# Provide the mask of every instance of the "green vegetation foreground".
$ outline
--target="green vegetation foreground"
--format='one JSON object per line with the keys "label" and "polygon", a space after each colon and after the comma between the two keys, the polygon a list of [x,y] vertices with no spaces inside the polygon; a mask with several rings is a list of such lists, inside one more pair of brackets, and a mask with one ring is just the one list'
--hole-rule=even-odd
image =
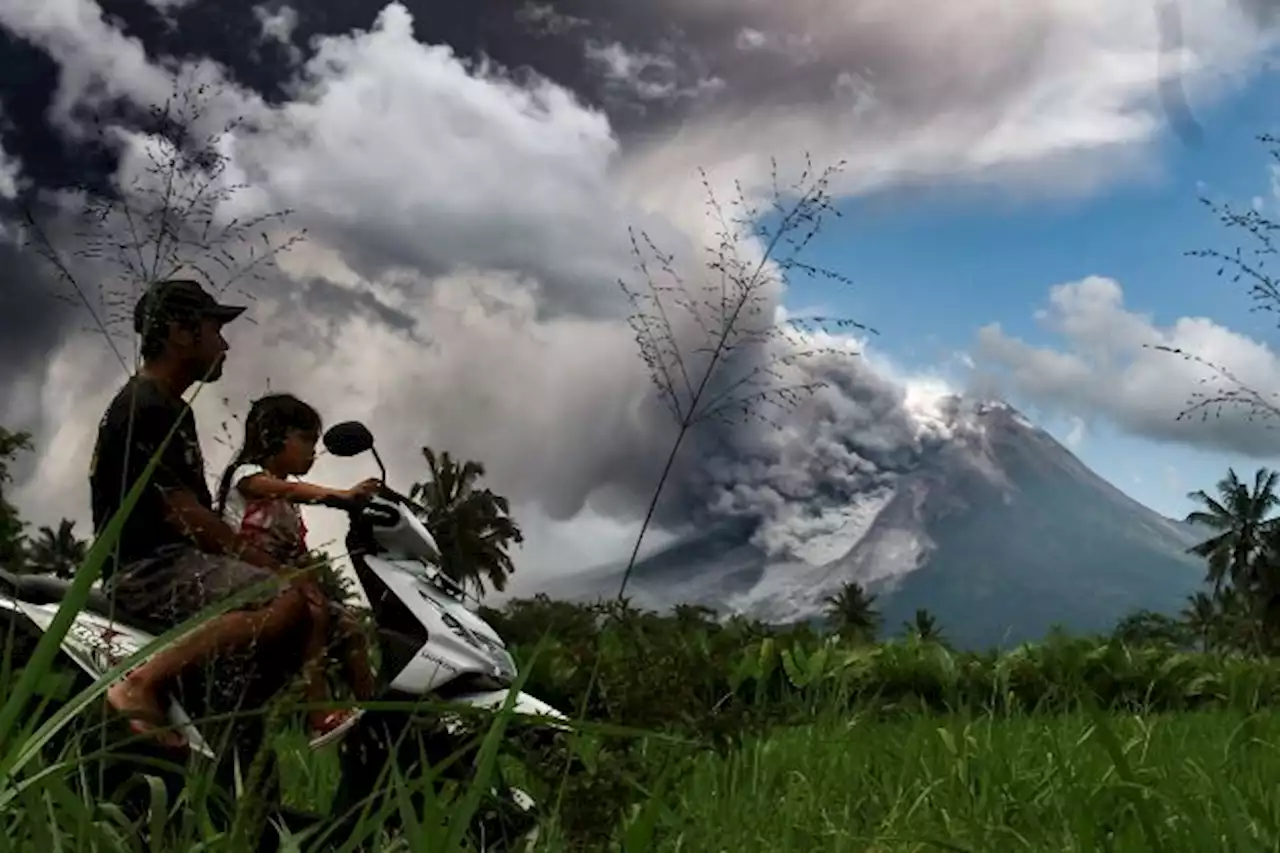
{"label": "green vegetation foreground", "polygon": [[1280,846],[1280,800],[1274,787],[1280,765],[1280,718],[1213,712],[1196,714],[1110,718],[1107,732],[1086,714],[1012,719],[916,716],[897,722],[875,722],[859,717],[780,732],[748,744],[726,759],[704,759],[667,801],[660,822],[659,850],[792,851],[1028,851],[1271,851]]}
{"label": "green vegetation foreground", "polygon": [[[1087,713],[1015,716],[915,714],[887,722],[873,713],[829,715],[810,725],[776,729],[725,754],[704,753],[693,760],[671,785],[664,784],[667,752],[637,744],[637,754],[648,756],[649,796],[616,817],[613,834],[586,845],[572,842],[553,822],[531,852],[562,853],[573,850],[674,851],[741,851],[745,853],[924,853],[928,851],[988,851],[1042,853],[1069,851],[1163,851],[1167,853],[1260,853],[1280,848],[1280,801],[1274,785],[1280,763],[1280,717],[1217,710],[1197,713],[1107,716],[1102,722]],[[316,794],[315,762],[301,764],[305,748],[298,735],[295,792]],[[406,840],[383,837],[372,850],[409,850]],[[90,845],[85,850],[128,849]]]}
{"label": "green vegetation foreground", "polygon": [[[921,853],[950,850],[1043,853],[1069,851],[1159,851],[1189,853],[1273,851],[1280,847],[1280,801],[1274,784],[1280,764],[1280,716],[1222,710],[1168,714],[1107,715],[1103,722],[1085,712],[1050,715],[911,715],[887,721],[857,710],[826,715],[809,725],[776,729],[723,755],[705,754],[695,759],[674,785],[651,787],[649,798],[618,820],[612,844],[602,839],[592,850],[739,851],[746,853]],[[536,851],[563,853],[574,848],[553,826]],[[665,753],[650,752],[649,777],[660,781]],[[298,772],[297,789],[315,780]]]}

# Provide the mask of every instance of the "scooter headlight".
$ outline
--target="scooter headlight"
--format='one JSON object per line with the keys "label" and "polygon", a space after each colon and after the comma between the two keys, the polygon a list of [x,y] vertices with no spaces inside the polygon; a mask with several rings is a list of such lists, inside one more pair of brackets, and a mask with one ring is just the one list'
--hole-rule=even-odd
{"label": "scooter headlight", "polygon": [[494,663],[494,677],[502,681],[511,682],[516,677],[517,669],[513,658],[504,646],[485,636],[475,633],[464,626],[450,613],[424,593],[422,597],[433,605],[440,615],[443,623],[456,635],[470,644],[488,653]]}

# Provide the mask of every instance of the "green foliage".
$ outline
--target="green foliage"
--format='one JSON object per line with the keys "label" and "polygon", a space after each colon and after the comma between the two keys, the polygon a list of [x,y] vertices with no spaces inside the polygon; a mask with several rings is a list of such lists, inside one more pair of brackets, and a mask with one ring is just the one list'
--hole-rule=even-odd
{"label": "green foliage", "polygon": [[444,452],[437,456],[432,449],[425,447],[421,449],[430,471],[430,480],[412,486],[410,498],[425,506],[424,522],[436,540],[441,553],[441,569],[451,579],[480,593],[484,591],[486,579],[498,592],[505,589],[507,579],[514,571],[509,548],[523,542],[523,533],[511,517],[508,500],[486,488],[479,489],[476,484],[486,471],[481,463],[469,460],[460,463]]}
{"label": "green foliage", "polygon": [[873,641],[880,627],[881,618],[874,605],[876,596],[868,593],[858,582],[848,582],[843,584],[837,593],[825,598],[826,615],[843,638]]}
{"label": "green foliage", "polygon": [[1141,646],[1164,645],[1179,648],[1187,647],[1189,640],[1188,627],[1172,616],[1143,609],[1134,612],[1120,621],[1113,632],[1114,639],[1124,644]]}
{"label": "green foliage", "polygon": [[[542,598],[512,601],[501,611],[486,612],[514,645],[518,659],[530,667],[529,690],[555,705],[575,707],[593,665],[599,664],[598,689],[587,710],[592,719],[649,730],[676,731],[712,745],[736,742],[745,734],[778,724],[804,721],[818,706],[830,708],[833,702],[892,715],[904,711],[967,711],[1005,714],[1070,710],[1096,701],[1106,708],[1181,711],[1219,704],[1250,711],[1280,699],[1280,663],[1233,653],[1202,654],[1165,641],[1130,645],[1116,638],[1071,637],[1062,632],[1004,654],[957,651],[913,632],[903,639],[871,645],[854,638],[824,637],[804,626],[779,630],[741,619],[719,624],[709,619],[694,621],[689,613],[660,615],[612,603],[577,605]],[[549,640],[537,659],[530,661],[528,651],[545,637]]]}
{"label": "green foliage", "polygon": [[1193,553],[1206,559],[1208,564],[1208,580],[1217,592],[1226,582],[1238,587],[1252,587],[1260,581],[1257,558],[1276,527],[1269,515],[1280,501],[1275,492],[1280,474],[1262,467],[1256,472],[1252,488],[1240,480],[1232,468],[1216,486],[1217,498],[1200,489],[1187,496],[1201,505],[1203,509],[1191,512],[1185,520],[1214,530],[1216,534],[1190,549]]}
{"label": "green foliage", "polygon": [[903,624],[905,634],[927,642],[937,642],[945,645],[946,641],[935,616],[926,609],[917,609],[913,620]]}
{"label": "green foliage", "polygon": [[63,519],[56,529],[45,526],[40,528],[34,541],[26,535],[27,525],[21,518],[18,509],[6,498],[5,491],[13,479],[11,468],[19,453],[32,450],[31,435],[25,432],[13,432],[0,425],[0,567],[9,571],[50,573],[63,578],[71,578],[87,555],[88,543],[74,535],[75,521]]}
{"label": "green foliage", "polygon": [[76,536],[74,530],[75,522],[63,518],[56,530],[45,525],[39,529],[37,537],[26,544],[25,570],[34,573],[48,573],[67,579],[72,577],[87,555],[88,543]]}
{"label": "green foliage", "polygon": [[1188,496],[1203,508],[1187,515],[1187,521],[1213,533],[1188,551],[1206,559],[1206,582],[1211,590],[1191,595],[1182,614],[1184,628],[1202,649],[1236,649],[1265,655],[1280,651],[1280,521],[1272,514],[1280,504],[1277,488],[1280,483],[1280,473],[1262,467],[1255,472],[1252,485],[1242,482],[1232,468],[1216,485],[1216,497],[1200,489]]}
{"label": "green foliage", "polygon": [[32,450],[30,434],[25,432],[12,432],[0,426],[0,568],[20,569],[24,556],[24,534],[25,526],[19,517],[18,511],[6,498],[5,491],[12,481],[11,465],[19,453]]}
{"label": "green foliage", "polygon": [[[586,768],[571,776],[559,819],[575,836],[603,831],[614,815],[630,813],[659,780],[688,788],[707,765],[707,751],[733,757],[749,742],[829,718],[842,730],[860,720],[893,721],[964,718],[1011,721],[1081,716],[1094,706],[1119,714],[1185,714],[1209,710],[1245,714],[1261,712],[1280,701],[1280,663],[1234,650],[1194,651],[1200,644],[1185,624],[1168,615],[1140,612],[1122,622],[1113,637],[1073,637],[1059,628],[1039,644],[1025,645],[1005,654],[956,651],[944,645],[936,618],[922,611],[903,639],[870,645],[859,631],[824,637],[805,625],[779,629],[739,617],[719,622],[700,609],[688,607],[663,615],[638,610],[625,603],[574,604],[541,597],[508,602],[501,610],[486,609],[483,615],[513,644],[515,655],[529,674],[526,689],[556,706],[576,708],[594,670],[598,687],[585,707],[589,721],[680,736],[687,746],[662,745],[659,759],[652,741],[615,738],[593,741]],[[541,641],[537,658],[530,651]]]}
{"label": "green foliage", "polygon": [[1091,714],[1009,718],[957,716],[944,719],[920,715],[889,722],[857,717],[827,718],[751,740],[742,750],[728,757],[704,756],[674,793],[669,808],[673,816],[659,822],[657,851],[733,851],[737,853],[866,853],[1104,851],[1131,853],[1230,853],[1271,850],[1280,842],[1280,822],[1274,810],[1274,753],[1267,745],[1280,735],[1280,721],[1273,717],[1214,712],[1168,716],[1111,716],[1102,727]]}
{"label": "green foliage", "polygon": [[329,599],[335,603],[350,607],[359,603],[357,586],[354,579],[337,568],[328,554],[322,551],[310,551],[304,564],[313,571],[321,588]]}

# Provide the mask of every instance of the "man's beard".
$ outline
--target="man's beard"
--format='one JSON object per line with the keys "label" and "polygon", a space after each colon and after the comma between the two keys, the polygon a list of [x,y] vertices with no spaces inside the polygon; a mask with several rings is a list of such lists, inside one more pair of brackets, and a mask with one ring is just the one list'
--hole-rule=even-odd
{"label": "man's beard", "polygon": [[214,361],[212,365],[204,365],[200,375],[200,381],[207,384],[218,381],[223,375],[225,364],[225,356],[220,356]]}

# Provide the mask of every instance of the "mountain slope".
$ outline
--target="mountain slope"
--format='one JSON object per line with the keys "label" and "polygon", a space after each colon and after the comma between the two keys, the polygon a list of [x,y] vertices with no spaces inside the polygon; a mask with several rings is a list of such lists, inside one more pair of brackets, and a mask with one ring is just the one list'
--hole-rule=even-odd
{"label": "mountain slope", "polygon": [[[856,496],[842,506],[848,517],[845,533],[802,555],[770,554],[762,544],[758,522],[748,518],[731,519],[690,534],[638,563],[627,589],[638,605],[662,609],[681,602],[696,602],[777,622],[793,622],[822,615],[823,598],[853,579],[878,592],[886,629],[893,632],[919,608],[930,609],[953,641],[966,647],[1005,646],[1042,637],[1055,623],[1076,631],[1106,631],[1135,608],[1175,612],[1203,578],[1203,564],[1184,552],[1197,538],[1186,526],[1147,509],[1089,470],[1068,450],[1006,405],[955,400],[951,438],[928,451],[887,490]],[[616,594],[621,573],[614,565],[556,583],[550,594],[582,599]]]}

